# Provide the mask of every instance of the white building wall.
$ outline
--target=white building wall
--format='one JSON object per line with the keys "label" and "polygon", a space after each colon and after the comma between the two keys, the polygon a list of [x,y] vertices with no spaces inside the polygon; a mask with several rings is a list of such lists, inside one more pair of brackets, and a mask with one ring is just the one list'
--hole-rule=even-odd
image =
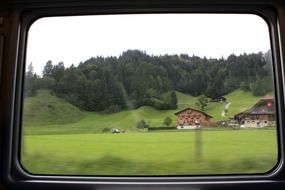
{"label": "white building wall", "polygon": [[189,126],[191,125],[187,125],[181,126],[183,125],[179,125],[178,124],[177,129],[183,130],[184,129],[195,129],[200,128],[200,125],[198,125],[198,127],[195,125],[193,125]]}
{"label": "white building wall", "polygon": [[244,126],[250,128],[260,128],[270,125],[268,124],[272,123],[267,120],[245,120]]}

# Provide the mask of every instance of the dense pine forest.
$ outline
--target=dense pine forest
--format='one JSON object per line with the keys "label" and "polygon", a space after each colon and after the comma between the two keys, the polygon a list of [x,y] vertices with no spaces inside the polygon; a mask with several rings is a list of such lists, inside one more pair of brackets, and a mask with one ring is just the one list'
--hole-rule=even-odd
{"label": "dense pine forest", "polygon": [[266,53],[248,54],[243,54],[238,56],[233,54],[226,58],[215,59],[195,56],[190,56],[186,54],[153,56],[139,50],[129,50],[124,52],[118,57],[93,57],[81,63],[77,66],[72,65],[66,68],[63,62],[54,65],[51,60],[46,63],[41,76],[34,73],[32,63],[28,65],[26,75],[24,96],[34,96],[39,89],[48,89],[57,96],[63,98],[72,104],[83,110],[92,111],[103,111],[106,113],[111,113],[119,111],[123,109],[133,109],[145,105],[151,106],[159,110],[174,109],[177,107],[177,99],[175,91],[183,92],[195,96],[204,95],[211,98],[227,94],[237,89],[245,91],[249,91],[256,96],[261,96],[273,90],[272,73],[272,64],[270,50]]}

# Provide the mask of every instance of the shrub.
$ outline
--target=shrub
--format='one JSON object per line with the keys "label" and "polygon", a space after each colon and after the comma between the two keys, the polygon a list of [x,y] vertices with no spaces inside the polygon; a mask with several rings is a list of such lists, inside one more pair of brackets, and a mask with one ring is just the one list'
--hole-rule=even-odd
{"label": "shrub", "polygon": [[142,120],[138,122],[136,126],[138,129],[142,129],[147,128],[149,127],[144,120]]}
{"label": "shrub", "polygon": [[169,127],[172,122],[172,120],[168,115],[164,120],[163,124],[168,127]]}
{"label": "shrub", "polygon": [[178,129],[174,126],[169,126],[167,127],[164,126],[160,127],[148,127],[148,130],[175,130]]}
{"label": "shrub", "polygon": [[102,132],[104,133],[108,133],[112,130],[110,128],[106,127],[102,129]]}

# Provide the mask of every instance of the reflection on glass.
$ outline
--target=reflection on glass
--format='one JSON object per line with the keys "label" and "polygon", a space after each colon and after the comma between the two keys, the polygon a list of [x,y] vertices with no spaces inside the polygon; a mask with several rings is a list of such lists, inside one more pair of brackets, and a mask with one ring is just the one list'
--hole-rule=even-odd
{"label": "reflection on glass", "polygon": [[29,31],[24,92],[23,113],[23,136],[21,160],[24,168],[35,174],[93,175],[137,176],[178,175],[246,174],[265,173],[272,169],[277,164],[276,108],[268,27],[262,19],[255,15],[165,14],[155,15],[112,15],[44,18],[35,22]]}

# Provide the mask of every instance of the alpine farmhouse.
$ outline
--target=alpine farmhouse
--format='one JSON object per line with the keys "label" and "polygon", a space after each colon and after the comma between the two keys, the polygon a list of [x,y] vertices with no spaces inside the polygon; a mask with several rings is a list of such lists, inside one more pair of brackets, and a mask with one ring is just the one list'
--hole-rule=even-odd
{"label": "alpine farmhouse", "polygon": [[187,108],[175,113],[175,114],[177,118],[177,129],[193,129],[198,128],[209,127],[209,123],[211,116],[206,113],[202,111],[197,110],[192,108]]}
{"label": "alpine farmhouse", "polygon": [[275,125],[275,120],[276,122],[275,115],[275,101],[273,96],[266,96],[262,98],[261,98],[253,107],[245,111],[239,113],[234,116],[234,120],[236,120],[240,125],[244,125],[244,127],[253,128],[257,128],[262,127]]}

